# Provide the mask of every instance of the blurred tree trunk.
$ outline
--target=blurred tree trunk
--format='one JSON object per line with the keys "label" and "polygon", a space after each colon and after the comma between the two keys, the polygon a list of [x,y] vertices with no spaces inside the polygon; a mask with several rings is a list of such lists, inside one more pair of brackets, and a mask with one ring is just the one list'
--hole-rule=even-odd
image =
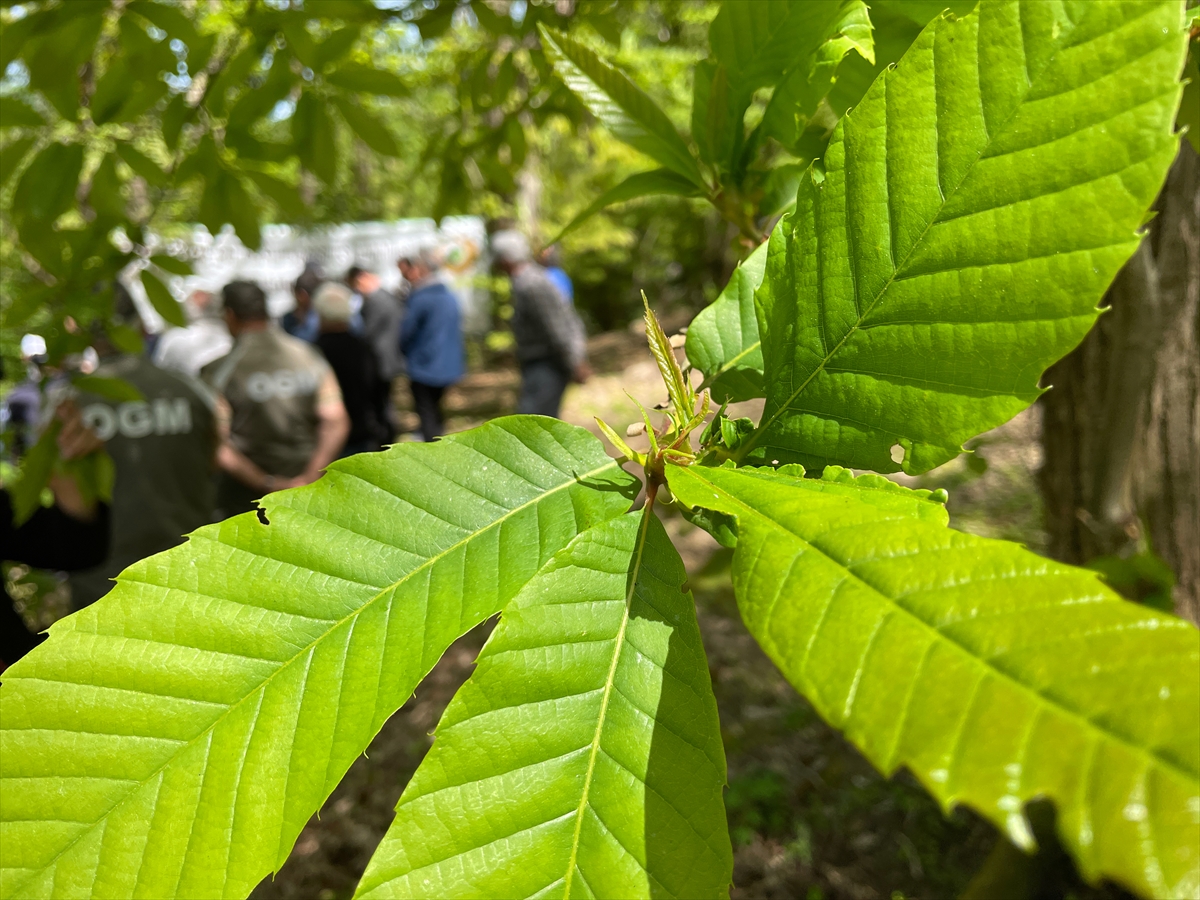
{"label": "blurred tree trunk", "polygon": [[1141,246],[1110,287],[1103,304],[1111,308],[1079,347],[1049,370],[1043,383],[1055,387],[1042,398],[1044,464],[1039,476],[1052,557],[1078,565],[1100,556],[1130,557],[1150,549],[1175,572],[1174,606],[1177,613],[1200,625],[1200,158],[1185,139],[1173,165]]}

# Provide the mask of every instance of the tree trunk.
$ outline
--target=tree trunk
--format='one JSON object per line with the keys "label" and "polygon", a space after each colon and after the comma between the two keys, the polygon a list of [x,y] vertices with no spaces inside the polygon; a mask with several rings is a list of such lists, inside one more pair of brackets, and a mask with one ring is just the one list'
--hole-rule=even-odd
{"label": "tree trunk", "polygon": [[1080,346],[1048,371],[1043,383],[1054,387],[1042,398],[1044,465],[1039,475],[1052,557],[1080,565],[1102,555],[1128,559],[1152,551],[1175,573],[1174,606],[1177,613],[1200,625],[1200,159],[1187,140],[1182,142],[1141,246],[1117,277],[1103,301],[1109,309]]}

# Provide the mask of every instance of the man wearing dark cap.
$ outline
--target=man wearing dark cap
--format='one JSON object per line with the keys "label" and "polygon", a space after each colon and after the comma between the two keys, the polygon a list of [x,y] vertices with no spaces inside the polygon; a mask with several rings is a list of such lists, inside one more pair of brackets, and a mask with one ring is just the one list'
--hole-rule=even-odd
{"label": "man wearing dark cap", "polygon": [[269,322],[265,294],[256,284],[235,280],[222,290],[224,317],[235,342],[232,352],[202,369],[201,377],[220,394],[229,408],[229,433],[219,452],[218,510],[225,516],[254,509],[254,501],[270,491],[313,482],[341,450],[349,431],[349,421],[334,372],[314,347],[283,332]]}
{"label": "man wearing dark cap", "polygon": [[315,342],[319,331],[319,318],[312,304],[312,299],[324,280],[323,273],[319,265],[314,262],[309,262],[293,284],[294,309],[284,314],[281,321],[282,327],[288,334],[310,343]]}

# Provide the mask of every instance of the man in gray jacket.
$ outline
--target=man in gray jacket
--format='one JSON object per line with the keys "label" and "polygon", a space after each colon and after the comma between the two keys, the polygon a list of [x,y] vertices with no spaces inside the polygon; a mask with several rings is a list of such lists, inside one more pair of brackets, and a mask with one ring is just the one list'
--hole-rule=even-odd
{"label": "man in gray jacket", "polygon": [[592,372],[586,358],[586,341],[582,324],[572,307],[567,304],[543,268],[532,261],[528,242],[522,234],[514,230],[501,230],[492,235],[491,246],[495,267],[510,276],[514,314],[511,321],[522,376],[522,383],[517,409],[518,413],[558,417],[562,395],[570,381],[585,382]]}

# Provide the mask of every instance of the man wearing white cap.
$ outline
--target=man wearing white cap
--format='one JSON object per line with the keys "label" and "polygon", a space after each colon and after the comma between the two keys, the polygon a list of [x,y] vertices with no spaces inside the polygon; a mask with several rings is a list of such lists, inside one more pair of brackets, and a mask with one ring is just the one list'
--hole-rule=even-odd
{"label": "man wearing white cap", "polygon": [[585,382],[591,373],[586,357],[586,345],[583,327],[572,307],[563,301],[559,292],[542,268],[532,261],[528,242],[524,234],[507,228],[493,234],[490,241],[495,267],[511,277],[513,313],[511,323],[522,373],[522,384],[516,412],[558,417],[562,395],[570,381]]}

